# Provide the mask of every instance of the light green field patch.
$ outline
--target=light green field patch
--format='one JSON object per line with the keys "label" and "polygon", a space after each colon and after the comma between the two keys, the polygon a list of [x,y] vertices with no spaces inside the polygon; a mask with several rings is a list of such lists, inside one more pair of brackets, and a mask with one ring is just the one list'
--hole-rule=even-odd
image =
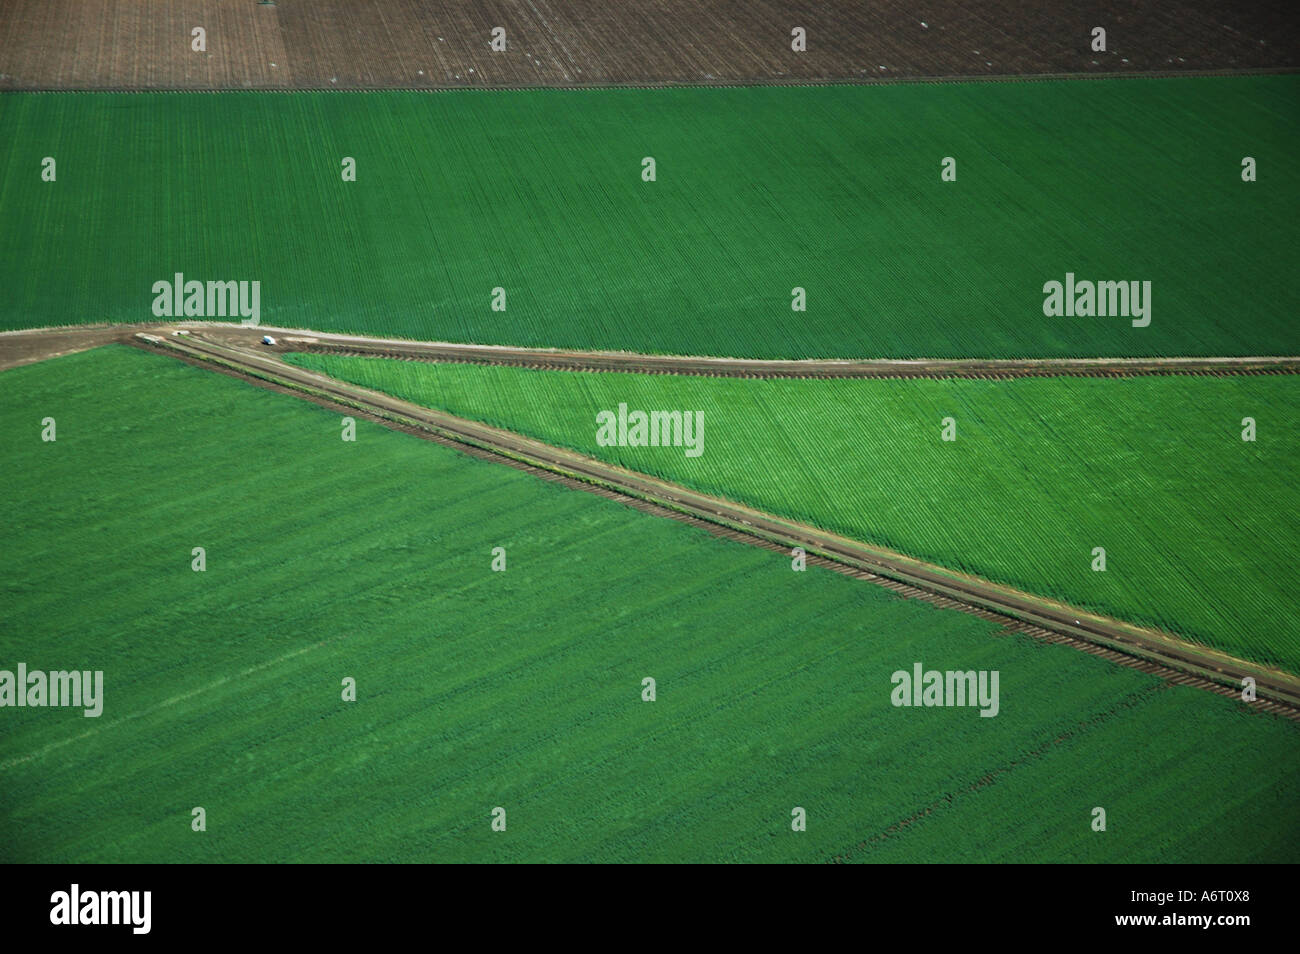
{"label": "light green field patch", "polygon": [[[1293,496],[1300,477],[1300,386],[1294,376],[1241,377],[1035,378],[1016,380],[748,380],[612,373],[592,374],[291,354],[292,362],[463,416],[480,420],[960,570],[1129,620],[1154,625],[1247,658],[1300,672],[1299,524]],[[624,403],[632,410],[702,410],[705,422],[703,454],[693,459],[680,448],[599,446],[596,415]],[[1242,440],[1245,417],[1256,419],[1255,441]],[[952,418],[956,441],[943,441],[944,420]],[[1106,570],[1093,570],[1097,547],[1105,549]]]}

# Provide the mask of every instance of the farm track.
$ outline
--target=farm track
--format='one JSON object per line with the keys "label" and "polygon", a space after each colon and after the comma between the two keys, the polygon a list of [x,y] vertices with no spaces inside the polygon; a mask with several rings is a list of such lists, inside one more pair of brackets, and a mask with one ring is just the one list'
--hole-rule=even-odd
{"label": "farm track", "polygon": [[[930,0],[920,8],[907,0],[836,0],[793,6],[783,0],[643,0],[634,5],[585,0],[288,0],[273,4],[244,0],[7,0],[0,4],[0,89],[352,89],[709,84],[894,80],[913,78],[1139,74],[1292,69],[1300,67],[1300,25],[1287,0],[1226,4],[1216,0],[1100,0],[1084,5],[1029,3],[1024,0]],[[791,29],[799,25],[808,31],[806,52],[791,50]],[[205,52],[192,51],[190,31],[197,25],[207,30]],[[1091,29],[1107,28],[1107,51],[1091,51]],[[490,50],[491,30],[506,29],[507,50]]]}
{"label": "farm track", "polygon": [[[73,326],[0,333],[0,369],[115,341],[129,343],[139,331],[167,337],[178,330],[224,345],[270,353],[309,353],[439,363],[457,363],[556,371],[637,373],[756,379],[953,378],[988,380],[1061,376],[1109,378],[1170,375],[1211,376],[1300,374],[1300,357],[1280,356],[1220,357],[1028,359],[837,359],[777,360],[511,347],[507,346],[414,341],[261,326],[253,327],[205,322],[151,324]],[[259,345],[262,335],[271,335],[278,342],[273,346]]]}
{"label": "farm track", "polygon": [[190,325],[192,330],[223,343],[243,347],[256,346],[263,333],[277,337],[277,344],[268,350],[444,363],[462,363],[577,372],[612,372],[758,379],[963,378],[990,380],[1052,376],[1121,377],[1156,375],[1300,374],[1300,357],[1233,357],[1146,359],[1063,359],[771,360],[521,348],[451,343],[421,342],[265,328],[252,329]]}
{"label": "farm track", "polygon": [[574,353],[554,356],[523,352],[500,354],[492,352],[449,349],[441,354],[405,348],[361,348],[323,343],[303,344],[290,341],[291,346],[275,350],[357,357],[373,357],[430,363],[460,363],[519,367],[527,369],[597,373],[610,372],[750,379],[841,379],[864,378],[1002,380],[1029,377],[1087,377],[1110,378],[1174,375],[1197,376],[1268,375],[1294,374],[1300,371],[1300,358],[1184,359],[1175,362],[1141,361],[1129,359],[1045,362],[1031,359],[1022,361],[968,360],[862,361],[855,362],[823,361],[793,362],[696,357],[665,357],[631,354],[596,357],[588,354]]}
{"label": "farm track", "polygon": [[1251,707],[1300,722],[1300,677],[1185,642],[1173,635],[1103,617],[765,513],[508,432],[414,404],[283,363],[277,355],[192,336],[173,338],[143,332],[130,335],[128,344],[169,355],[379,423],[636,507],[640,510],[698,526],[718,536],[788,554],[792,545],[806,548],[809,562],[887,587],[901,595],[972,614],[1038,640],[1070,646],[1159,677],[1172,684],[1191,686],[1239,699],[1243,676],[1255,678],[1260,698]]}

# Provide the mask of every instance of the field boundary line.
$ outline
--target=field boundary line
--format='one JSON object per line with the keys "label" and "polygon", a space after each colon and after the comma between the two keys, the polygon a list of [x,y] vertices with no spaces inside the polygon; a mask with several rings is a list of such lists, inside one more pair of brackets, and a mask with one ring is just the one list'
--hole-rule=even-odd
{"label": "field boundary line", "polygon": [[[413,340],[270,326],[195,321],[170,323],[89,324],[0,331],[0,369],[59,355],[65,339],[75,339],[78,350],[115,340],[130,344],[133,335],[142,331],[159,336],[201,336],[222,344],[280,354],[292,352],[524,368],[534,370],[629,373],[761,379],[864,379],[955,378],[997,380],[1025,377],[1125,377],[1179,375],[1259,375],[1300,374],[1300,356],[1277,355],[1227,356],[997,358],[838,358],[778,359],[668,354]],[[48,352],[10,357],[37,340]],[[260,345],[263,335],[277,337],[275,346]]]}
{"label": "field boundary line", "polygon": [[[1276,355],[1230,356],[1011,358],[830,358],[794,359],[737,358],[726,356],[654,354],[625,351],[524,347],[508,345],[410,340],[262,325],[254,327],[227,322],[137,323],[117,326],[91,325],[0,332],[0,368],[4,368],[7,343],[12,349],[33,338],[48,338],[52,348],[62,338],[95,334],[130,344],[133,334],[143,331],[161,337],[203,337],[219,344],[279,354],[292,352],[515,367],[536,370],[631,373],[764,379],[959,378],[997,380],[1021,377],[1123,377],[1177,375],[1251,375],[1300,374],[1300,356]],[[276,345],[260,345],[264,334],[276,338]]]}

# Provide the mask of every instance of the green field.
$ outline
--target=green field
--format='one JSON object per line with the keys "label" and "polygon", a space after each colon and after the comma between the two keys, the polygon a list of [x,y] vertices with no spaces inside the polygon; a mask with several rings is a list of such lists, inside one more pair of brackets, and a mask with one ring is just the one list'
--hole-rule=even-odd
{"label": "green field", "polygon": [[[341,441],[338,414],[160,357],[115,346],[0,373],[0,439],[7,464],[1,554],[0,668],[105,670],[104,715],[92,720],[71,709],[0,709],[0,861],[896,860],[1292,861],[1300,814],[1293,771],[1300,754],[1298,727],[1202,691],[1177,688],[1075,651],[997,634],[993,625],[821,569],[794,574],[785,559],[360,421],[355,444]],[[930,668],[995,669],[1001,673],[1000,713],[988,719],[969,708],[893,708],[889,674],[918,660]],[[492,547],[507,547],[507,572],[489,571]],[[808,809],[808,831],[790,831],[791,807]],[[1090,831],[1092,807],[1107,809],[1108,832]],[[358,701],[340,701],[342,677],[357,678]],[[641,702],[642,677],[658,679],[658,701]],[[507,831],[490,831],[492,807],[507,808]],[[207,832],[190,831],[192,807],[206,808]],[[191,547],[206,547],[207,571],[191,570]],[[56,418],[57,442],[40,440],[43,418]]]}
{"label": "green field", "polygon": [[[0,94],[0,284],[0,328],[152,319],[153,283],[181,273],[191,280],[261,280],[262,323],[459,341],[763,357],[1300,354],[1294,262],[1300,250],[1300,76],[1213,78],[871,86],[416,92]],[[1046,318],[1042,286],[1069,273],[1090,281],[1152,281],[1151,325],[1135,329],[1126,318]],[[1242,157],[1258,160],[1258,182],[1241,181]],[[942,158],[957,159],[957,182],[940,182]],[[794,286],[807,289],[807,312],[790,310]],[[341,181],[342,157],[357,159],[357,181]],[[57,181],[41,182],[41,161],[56,158]],[[656,159],[656,182],[641,181],[642,158]],[[507,292],[505,312],[489,308],[496,287]]]}
{"label": "green field", "polygon": [[[1292,376],[1244,377],[1047,378],[1012,380],[751,380],[629,374],[590,374],[315,355],[288,355],[291,362],[453,413],[480,420],[983,577],[1141,623],[1155,625],[1238,655],[1300,672],[1298,539],[1300,522],[1293,498],[1300,479],[1300,388]],[[596,414],[624,402],[632,409],[702,410],[705,422],[703,454],[689,459],[681,448],[598,446]],[[1243,442],[1241,420],[1256,418],[1256,441]],[[1092,570],[1094,546],[1106,550],[1106,572]],[[942,420],[956,421],[956,441],[941,441]]]}

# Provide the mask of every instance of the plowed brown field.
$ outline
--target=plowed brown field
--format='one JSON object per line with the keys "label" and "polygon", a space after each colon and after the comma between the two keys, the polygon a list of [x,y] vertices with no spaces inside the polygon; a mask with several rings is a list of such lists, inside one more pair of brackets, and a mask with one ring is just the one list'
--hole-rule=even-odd
{"label": "plowed brown field", "polygon": [[[1300,23],[1289,0],[1160,0],[1138,4],[1125,0],[1062,4],[1044,0],[830,0],[797,4],[775,0],[645,0],[637,3],[573,0],[279,0],[275,5],[249,0],[6,0],[0,4],[0,89],[80,89],[360,88],[813,81],[916,77],[1294,68],[1300,65]],[[1107,30],[1107,52],[1091,51],[1091,30],[1098,25]],[[791,29],[807,29],[807,52],[791,50]],[[490,50],[491,29],[506,29],[507,50]],[[207,51],[191,50],[191,29],[206,29]]]}

